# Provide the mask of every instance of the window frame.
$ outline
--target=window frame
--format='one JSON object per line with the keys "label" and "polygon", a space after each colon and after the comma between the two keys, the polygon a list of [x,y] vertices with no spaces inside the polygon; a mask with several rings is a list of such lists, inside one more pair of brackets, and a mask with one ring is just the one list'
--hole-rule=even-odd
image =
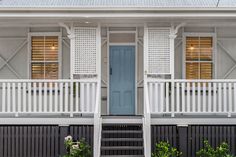
{"label": "window frame", "polygon": [[[182,78],[185,79],[186,79],[186,38],[189,37],[212,37],[212,79],[215,79],[217,75],[216,76],[217,68],[216,70],[217,65],[216,52],[217,52],[216,43],[217,39],[216,38],[216,33],[183,33],[182,46],[183,51],[182,66]],[[203,78],[202,80],[204,80]]]}
{"label": "window frame", "polygon": [[32,32],[28,33],[28,78],[31,79],[32,79],[32,71],[31,67],[32,59],[31,61],[32,51],[32,47],[31,38],[35,36],[57,36],[58,38],[58,79],[61,79],[62,77],[62,33],[60,32]]}

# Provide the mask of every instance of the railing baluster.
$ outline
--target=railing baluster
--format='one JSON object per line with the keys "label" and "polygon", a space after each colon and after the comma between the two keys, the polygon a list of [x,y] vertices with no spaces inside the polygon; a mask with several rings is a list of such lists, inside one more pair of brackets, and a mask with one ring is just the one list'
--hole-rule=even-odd
{"label": "railing baluster", "polygon": [[202,106],[203,112],[207,112],[206,109],[207,105],[206,107],[206,98],[207,100],[206,95],[206,84],[207,83],[203,82],[203,88],[202,86],[203,90],[203,105]]}
{"label": "railing baluster", "polygon": [[75,93],[76,97],[76,105],[75,103],[76,107],[75,105],[76,109],[76,112],[79,112],[79,83],[78,82],[74,83],[76,84],[76,89]]}
{"label": "railing baluster", "polygon": [[160,112],[159,107],[160,109],[159,102],[159,98],[158,100],[159,96],[159,92],[158,83],[157,82],[153,84],[151,84],[151,92],[150,93],[151,101],[154,105],[154,108],[156,112]]}
{"label": "railing baluster", "polygon": [[88,107],[90,104],[90,97],[91,99],[90,94],[91,92],[90,91],[91,87],[90,89],[90,85],[88,82],[86,85],[86,99],[85,112],[88,112]]}
{"label": "railing baluster", "polygon": [[64,92],[63,87],[64,83],[61,82],[59,83],[60,87],[60,108],[59,106],[60,109],[61,114],[63,111],[63,94]]}
{"label": "railing baluster", "polygon": [[96,95],[96,87],[95,89],[96,84],[94,83],[92,83],[92,99],[91,100],[92,102],[88,109],[89,112],[94,112],[92,111],[95,105]]}
{"label": "railing baluster", "polygon": [[160,112],[162,113],[164,110],[164,84],[162,81],[160,84]]}
{"label": "railing baluster", "polygon": [[233,99],[232,94],[232,83],[228,83],[228,87],[229,91],[228,98],[229,106],[228,115],[230,118],[232,111],[232,97]]}
{"label": "railing baluster", "polygon": [[233,104],[234,108],[234,112],[236,112],[236,83],[233,83],[234,88],[233,86],[234,90],[233,96],[234,100],[234,104],[233,102],[234,106]]}
{"label": "railing baluster", "polygon": [[198,82],[197,84],[198,88],[198,103],[197,112],[201,112],[201,83]]}
{"label": "railing baluster", "polygon": [[58,112],[58,84],[56,81],[54,84],[54,89],[55,87],[54,92],[54,105],[55,109],[54,107],[54,112]]}
{"label": "railing baluster", "polygon": [[191,107],[190,100],[190,84],[191,83],[187,82],[187,112],[190,112],[190,105]]}
{"label": "railing baluster", "polygon": [[52,112],[53,110],[53,85],[51,81],[49,84],[49,112]]}
{"label": "railing baluster", "polygon": [[[182,87],[181,91],[182,90],[181,94],[182,98],[182,112],[186,112],[185,109],[185,103],[186,105],[185,100],[185,84],[183,81],[181,84],[181,89]],[[172,99],[172,101],[173,101],[173,100]]]}
{"label": "railing baluster", "polygon": [[169,101],[170,103],[169,98],[170,98],[169,95],[170,91],[169,93],[169,82],[167,82],[165,83],[166,87],[166,112],[170,112],[169,107]]}
{"label": "railing baluster", "polygon": [[39,112],[42,112],[42,93],[43,95],[42,88],[42,84],[40,81],[38,84],[38,90],[39,88],[38,95],[38,104]]}
{"label": "railing baluster", "polygon": [[48,83],[46,82],[44,82],[44,112],[45,112],[49,111],[46,109],[48,108],[47,101],[47,93]]}
{"label": "railing baluster", "polygon": [[[26,84],[24,81],[23,86],[23,112],[28,112],[26,111],[27,109],[27,100],[26,102],[27,98],[26,95],[27,97],[26,89]],[[18,112],[22,111],[21,110],[18,106]]]}
{"label": "railing baluster", "polygon": [[222,89],[221,83],[218,83],[218,112],[222,112],[222,91],[221,93]]}
{"label": "railing baluster", "polygon": [[195,82],[193,82],[192,85],[192,112],[194,112],[195,114],[196,110],[196,95]]}
{"label": "railing baluster", "polygon": [[211,90],[212,85],[210,81],[208,84],[207,82],[208,86],[208,112],[212,112],[212,88]]}
{"label": "railing baluster", "polygon": [[33,84],[33,111],[36,112],[37,112],[37,85],[35,81]]}
{"label": "railing baluster", "polygon": [[[16,99],[17,101],[16,97],[17,99],[16,94],[16,85],[13,81],[12,86],[12,106],[13,104],[12,112],[15,113],[16,113]],[[19,90],[21,90],[18,86],[17,91],[18,93],[22,91]]]}
{"label": "railing baluster", "polygon": [[226,112],[227,108],[227,84],[225,83],[223,83],[223,112]]}
{"label": "railing baluster", "polygon": [[[21,83],[18,83],[17,86],[18,90],[17,94],[18,96],[17,103],[18,107],[17,105],[18,113],[20,109],[20,112],[22,107],[21,102]],[[14,84],[15,84],[15,83],[14,82]]]}
{"label": "railing baluster", "polygon": [[68,112],[68,96],[69,98],[68,91],[68,82],[66,82],[65,85],[65,97],[64,95],[65,100],[64,98],[65,102],[64,101],[65,104],[65,112]]}
{"label": "railing baluster", "polygon": [[179,113],[180,111],[180,84],[178,81],[176,84],[176,103],[177,101],[176,106],[176,112]]}
{"label": "railing baluster", "polygon": [[84,83],[81,83],[81,85],[80,89],[81,87],[80,92],[80,108],[81,112],[84,112],[84,97],[85,93],[83,92],[85,92],[84,87]]}
{"label": "railing baluster", "polygon": [[213,83],[213,112],[216,113],[217,111],[217,83]]}
{"label": "railing baluster", "polygon": [[152,97],[153,99],[152,95],[153,93],[152,88],[152,84],[154,83],[148,83],[148,87],[149,91],[148,90],[149,94],[149,100],[151,105],[152,103],[151,107],[151,111],[157,112],[156,108],[155,104],[156,106],[156,102],[153,102],[153,101]]}
{"label": "railing baluster", "polygon": [[11,83],[7,83],[7,112],[10,112],[11,104]]}
{"label": "railing baluster", "polygon": [[74,97],[73,96],[74,92],[73,87],[73,80],[70,80],[70,117],[73,117],[74,107],[73,108],[74,101]]}
{"label": "railing baluster", "polygon": [[4,81],[2,84],[2,112],[5,112],[6,98],[6,84]]}
{"label": "railing baluster", "polygon": [[32,112],[32,103],[31,99],[32,93],[31,94],[32,90],[31,92],[32,87],[31,89],[31,83],[30,82],[27,84],[28,88],[28,109],[29,107],[28,112]]}

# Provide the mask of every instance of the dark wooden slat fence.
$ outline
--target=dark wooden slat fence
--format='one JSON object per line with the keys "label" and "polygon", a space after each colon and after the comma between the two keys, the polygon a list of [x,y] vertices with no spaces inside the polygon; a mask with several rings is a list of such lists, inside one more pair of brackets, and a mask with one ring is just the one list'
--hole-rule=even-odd
{"label": "dark wooden slat fence", "polygon": [[210,125],[190,125],[185,127],[183,126],[178,127],[176,126],[165,126],[153,125],[152,128],[152,151],[153,151],[155,147],[155,143],[157,143],[161,141],[168,141],[171,145],[176,147],[183,152],[183,157],[194,157],[196,156],[196,152],[203,147],[204,140],[208,140],[210,144],[214,147],[218,146],[219,144],[223,142],[227,142],[230,146],[231,151],[235,156],[236,154],[236,126],[234,125],[216,125],[218,126]]}
{"label": "dark wooden slat fence", "polygon": [[76,139],[81,138],[85,138],[88,143],[92,146],[93,144],[93,126],[89,125],[84,126],[62,126],[64,127],[58,126],[0,126],[0,157],[58,157],[64,153],[65,153],[64,144],[64,138],[68,135],[72,135]]}

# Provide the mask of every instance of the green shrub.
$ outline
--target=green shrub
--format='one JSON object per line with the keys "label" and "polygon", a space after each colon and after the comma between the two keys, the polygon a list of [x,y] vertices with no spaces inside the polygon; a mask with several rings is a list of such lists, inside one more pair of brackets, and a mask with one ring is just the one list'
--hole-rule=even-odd
{"label": "green shrub", "polygon": [[91,157],[92,155],[91,151],[91,147],[86,143],[84,139],[83,139],[73,142],[73,138],[71,136],[67,136],[66,138],[65,136],[65,146],[67,150],[67,154],[62,157]]}
{"label": "green shrub", "polygon": [[201,149],[195,154],[199,157],[234,157],[230,152],[229,145],[225,142],[222,143],[215,149],[211,146],[207,140],[205,140],[204,143],[204,148]]}
{"label": "green shrub", "polygon": [[156,146],[155,150],[152,154],[152,157],[178,157],[182,155],[183,154],[176,149],[178,148],[172,147],[168,142],[164,142],[162,141],[156,144]]}

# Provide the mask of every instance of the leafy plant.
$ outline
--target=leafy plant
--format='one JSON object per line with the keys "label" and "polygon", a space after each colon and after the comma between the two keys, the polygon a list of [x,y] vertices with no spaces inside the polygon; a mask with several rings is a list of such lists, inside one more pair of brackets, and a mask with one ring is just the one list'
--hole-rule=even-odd
{"label": "leafy plant", "polygon": [[204,148],[201,149],[195,154],[199,157],[234,157],[230,152],[229,145],[225,142],[222,143],[215,149],[211,146],[207,140],[205,140],[204,143]]}
{"label": "leafy plant", "polygon": [[156,144],[156,148],[154,152],[152,153],[152,157],[178,157],[182,155],[182,152],[180,152],[176,149],[178,148],[173,147],[167,142],[162,141]]}
{"label": "leafy plant", "polygon": [[65,137],[65,146],[67,150],[67,154],[62,157],[91,157],[91,147],[86,143],[84,139],[79,140],[74,142],[72,136],[69,136]]}

